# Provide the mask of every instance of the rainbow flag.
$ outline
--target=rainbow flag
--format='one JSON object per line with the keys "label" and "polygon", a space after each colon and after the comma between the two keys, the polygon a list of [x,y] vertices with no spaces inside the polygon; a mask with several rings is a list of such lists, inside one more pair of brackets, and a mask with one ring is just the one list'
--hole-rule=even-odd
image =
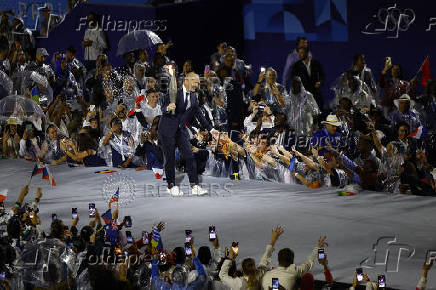
{"label": "rainbow flag", "polygon": [[338,196],[353,196],[354,194],[353,192],[341,191],[337,191]]}
{"label": "rainbow flag", "polygon": [[114,173],[118,171],[116,170],[103,170],[99,171],[94,172],[96,173]]}

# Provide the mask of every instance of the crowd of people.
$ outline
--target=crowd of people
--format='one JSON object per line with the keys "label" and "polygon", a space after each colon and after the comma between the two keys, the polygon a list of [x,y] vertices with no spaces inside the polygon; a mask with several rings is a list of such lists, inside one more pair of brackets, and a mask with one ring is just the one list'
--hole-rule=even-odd
{"label": "crowd of people", "polygon": [[[73,212],[70,226],[53,213],[50,229],[43,229],[39,211],[39,204],[43,196],[41,188],[37,188],[34,201],[26,200],[29,194],[29,186],[25,185],[17,200],[10,210],[6,210],[2,202],[0,208],[0,289],[181,289],[265,289],[307,290],[316,289],[388,289],[379,287],[380,279],[374,283],[361,268],[356,270],[352,284],[336,283],[328,264],[326,236],[320,237],[313,249],[301,264],[296,265],[294,261],[294,251],[289,248],[280,249],[277,254],[277,267],[272,267],[272,257],[277,240],[285,231],[280,225],[272,229],[270,241],[267,245],[259,263],[249,257],[238,259],[239,245],[243,249],[245,241],[234,242],[226,247],[221,244],[215,226],[209,226],[209,244],[197,248],[194,231],[187,229],[185,233],[185,243],[171,250],[164,247],[163,234],[166,222],[159,222],[135,239],[131,233],[132,216],[119,217],[118,207],[113,212],[110,207],[103,215],[95,208],[90,216],[89,224],[79,227],[79,216]],[[428,271],[432,268],[433,261],[423,264],[422,274],[415,289],[422,290],[426,288]],[[323,271],[324,279],[316,284],[313,276],[310,272],[318,263]]]}
{"label": "crowd of people", "polygon": [[[336,95],[332,102],[326,102],[322,96],[325,74],[321,64],[312,57],[307,39],[299,37],[296,49],[288,56],[282,82],[278,83],[276,69],[262,67],[255,83],[251,82],[254,72],[238,55],[235,49],[224,42],[220,43],[200,76],[195,73],[192,61],[187,59],[180,68],[168,56],[172,43],[158,44],[152,61],[146,48],[124,53],[125,65],[114,69],[104,52],[108,45],[100,31],[95,32],[95,16],[91,13],[88,17],[89,23],[82,44],[85,54],[84,64],[76,58],[77,48],[71,45],[49,57],[46,48],[36,48],[31,55],[18,39],[10,43],[4,36],[0,49],[0,77],[3,98],[13,92],[35,101],[45,115],[38,118],[23,117],[19,109],[9,114],[6,124],[2,125],[2,155],[6,158],[24,158],[54,165],[67,163],[71,166],[107,166],[143,169],[163,169],[165,156],[158,126],[162,116],[170,115],[171,111],[164,102],[171,90],[185,90],[188,85],[197,97],[201,118],[187,119],[184,125],[188,128],[192,155],[177,149],[174,156],[178,171],[195,162],[197,173],[236,179],[253,179],[302,184],[310,188],[333,187],[355,192],[361,189],[420,195],[435,195],[435,185],[432,173],[435,164],[436,82],[430,80],[422,94],[416,77],[409,82],[403,79],[400,64],[392,64],[388,57],[377,83],[366,64],[364,54],[356,54],[350,67],[331,85]],[[212,136],[210,129],[220,132],[218,136]],[[190,104],[185,104],[188,112]]]}
{"label": "crowd of people", "polygon": [[[80,48],[70,45],[52,55],[28,39],[15,37],[6,30],[7,14],[1,13],[0,30],[0,102],[8,97],[16,102],[16,107],[1,125],[1,155],[5,158],[21,158],[54,166],[66,164],[71,167],[86,166],[100,166],[163,171],[165,161],[159,125],[160,118],[172,111],[164,101],[173,90],[193,89],[203,118],[189,120],[184,124],[188,129],[192,154],[185,156],[177,149],[174,156],[177,170],[184,171],[193,161],[198,174],[235,179],[250,179],[301,185],[312,189],[329,187],[344,191],[367,190],[430,196],[436,195],[433,173],[436,162],[436,81],[431,81],[422,89],[416,77],[409,81],[403,76],[400,64],[394,64],[388,57],[376,82],[363,53],[357,53],[331,87],[335,94],[333,101],[327,102],[322,94],[326,73],[306,39],[299,36],[295,49],[287,56],[282,82],[278,81],[274,67],[261,68],[258,76],[239,56],[235,48],[224,42],[219,43],[199,77],[191,60],[186,60],[181,67],[170,58],[172,43],[157,43],[153,57],[149,57],[150,50],[141,49],[124,53],[124,66],[113,68],[105,52],[108,47],[104,34],[96,30],[96,14],[88,14],[89,25]],[[121,230],[127,222],[117,223],[117,211],[105,213],[102,225],[98,211],[90,224],[78,231],[78,218],[74,218],[71,227],[65,226],[61,220],[54,218],[49,233],[41,229],[37,206],[43,193],[39,190],[33,204],[22,204],[29,188],[25,187],[10,212],[1,207],[2,244],[1,267],[7,278],[1,281],[2,287],[16,289],[90,289],[142,289],[153,285],[160,289],[273,289],[272,278],[279,278],[279,289],[313,289],[313,277],[306,273],[315,265],[318,249],[326,247],[322,237],[307,260],[299,266],[294,266],[294,253],[288,248],[278,251],[278,268],[271,270],[271,257],[275,242],[284,231],[280,227],[273,229],[271,241],[258,265],[250,258],[242,260],[242,271],[236,268],[237,245],[227,253],[221,249],[217,238],[211,241],[211,247],[201,247],[197,250],[190,239],[192,253],[188,255],[184,248],[176,248],[171,252],[164,251],[160,237],[164,224],[155,225],[141,240],[129,242]],[[130,267],[123,263],[104,265],[89,262],[91,258],[109,259],[134,255],[144,262]],[[43,116],[28,116],[18,109],[24,101],[41,109]],[[318,261],[324,267],[327,284],[334,281],[325,258]],[[425,264],[418,288],[424,289],[430,264]],[[32,269],[26,264],[35,252],[43,254]],[[367,289],[376,289],[376,285],[364,275]],[[78,48],[84,50],[85,60],[78,60],[76,56]],[[51,255],[57,255],[57,259],[42,260]],[[220,133],[212,137],[210,127]],[[356,278],[352,286],[359,284]]]}

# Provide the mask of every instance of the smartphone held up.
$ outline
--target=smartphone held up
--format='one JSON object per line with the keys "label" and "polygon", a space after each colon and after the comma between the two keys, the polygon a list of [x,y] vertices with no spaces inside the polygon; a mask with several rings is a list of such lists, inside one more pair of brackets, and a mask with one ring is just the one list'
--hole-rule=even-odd
{"label": "smartphone held up", "polygon": [[95,216],[95,203],[89,203],[89,218],[94,218]]}
{"label": "smartphone held up", "polygon": [[209,229],[209,239],[210,241],[214,241],[216,238],[216,231],[215,226],[210,226]]}

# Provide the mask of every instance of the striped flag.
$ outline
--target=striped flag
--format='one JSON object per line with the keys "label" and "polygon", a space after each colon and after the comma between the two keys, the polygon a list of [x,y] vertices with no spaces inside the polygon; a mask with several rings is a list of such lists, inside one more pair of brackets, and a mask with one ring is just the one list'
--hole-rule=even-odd
{"label": "striped flag", "polygon": [[56,186],[56,183],[53,177],[50,173],[47,167],[45,167],[44,166],[42,174],[43,173],[42,179],[45,179],[50,181],[52,186]]}
{"label": "striped flag", "polygon": [[112,215],[110,207],[101,217],[102,217],[105,223],[105,224],[109,224],[111,222],[112,218]]}
{"label": "striped flag", "polygon": [[108,204],[108,207],[111,208],[111,203],[116,202],[118,202],[119,198],[119,186],[117,190],[111,198]]}
{"label": "striped flag", "polygon": [[160,233],[157,227],[154,227],[152,231],[152,242],[151,240],[152,247],[157,249],[158,250],[162,250],[163,248],[163,246]]}
{"label": "striped flag", "polygon": [[427,128],[422,126],[419,126],[416,131],[408,135],[408,137],[416,139],[423,140],[426,136],[427,132]]}
{"label": "striped flag", "polygon": [[31,175],[32,177],[37,175],[43,173],[43,169],[46,167],[44,165],[40,165],[37,163],[36,163]]}

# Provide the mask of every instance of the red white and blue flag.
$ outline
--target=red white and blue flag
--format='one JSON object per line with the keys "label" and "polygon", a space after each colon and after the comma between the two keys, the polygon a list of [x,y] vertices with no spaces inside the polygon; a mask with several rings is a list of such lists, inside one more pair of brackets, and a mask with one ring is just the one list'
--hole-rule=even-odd
{"label": "red white and blue flag", "polygon": [[112,213],[110,208],[100,217],[102,217],[105,223],[106,224],[110,223],[112,220]]}
{"label": "red white and blue flag", "polygon": [[39,164],[37,163],[34,168],[32,172],[31,179],[34,175],[35,176],[42,173],[42,179],[49,180],[52,186],[56,186],[56,183],[53,177],[50,173],[49,169],[43,164]]}
{"label": "red white and blue flag", "polygon": [[40,165],[37,163],[36,163],[31,175],[32,177],[41,173],[43,173],[43,169],[45,168],[45,165]]}
{"label": "red white and blue flag", "polygon": [[409,135],[407,136],[411,138],[423,140],[426,136],[427,132],[427,128],[422,126],[421,126],[417,128],[417,130]]}
{"label": "red white and blue flag", "polygon": [[109,202],[108,207],[111,208],[111,203],[116,202],[118,202],[119,196],[119,186],[117,190],[112,197]]}

